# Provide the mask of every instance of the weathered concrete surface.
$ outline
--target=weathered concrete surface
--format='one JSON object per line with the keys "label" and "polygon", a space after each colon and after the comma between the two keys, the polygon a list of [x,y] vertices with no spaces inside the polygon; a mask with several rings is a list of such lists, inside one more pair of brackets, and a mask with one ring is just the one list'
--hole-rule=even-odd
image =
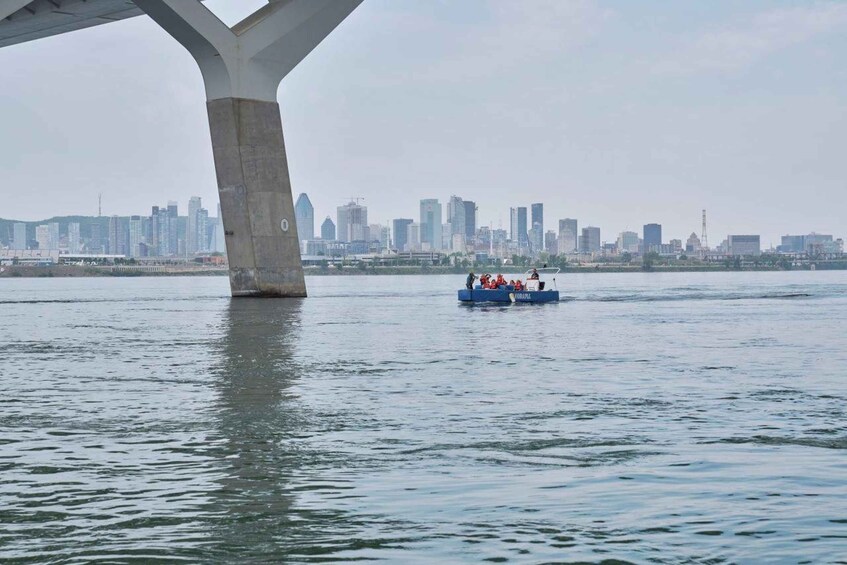
{"label": "weathered concrete surface", "polygon": [[278,103],[237,98],[224,98],[210,101],[207,105],[230,271],[230,283],[233,297],[255,296],[272,297],[306,297],[306,289],[303,271],[279,107]]}

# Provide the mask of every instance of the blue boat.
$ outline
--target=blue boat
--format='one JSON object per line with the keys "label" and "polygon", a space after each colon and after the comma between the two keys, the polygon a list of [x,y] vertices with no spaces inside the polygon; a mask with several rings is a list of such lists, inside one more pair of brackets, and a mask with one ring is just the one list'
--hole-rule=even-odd
{"label": "blue boat", "polygon": [[[462,289],[458,291],[458,301],[466,303],[480,303],[484,302],[505,303],[536,303],[559,302],[559,293],[555,286],[555,277],[553,277],[553,288],[547,290],[545,281],[538,279],[531,279],[527,276],[525,288],[516,292],[513,285],[502,285],[496,289],[484,289],[478,284],[472,289]],[[559,273],[560,269],[538,269],[539,276],[544,271],[551,271],[554,275]],[[533,271],[529,270],[525,275],[530,275]]]}

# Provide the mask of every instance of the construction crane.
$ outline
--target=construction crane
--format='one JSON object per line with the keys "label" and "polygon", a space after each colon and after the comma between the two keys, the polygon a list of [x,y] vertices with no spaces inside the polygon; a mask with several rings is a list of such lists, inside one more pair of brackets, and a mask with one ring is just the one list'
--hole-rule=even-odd
{"label": "construction crane", "polygon": [[366,199],[363,197],[356,196],[352,196],[350,197],[349,197],[351,202],[355,202],[357,206],[358,205],[360,200],[364,201]]}

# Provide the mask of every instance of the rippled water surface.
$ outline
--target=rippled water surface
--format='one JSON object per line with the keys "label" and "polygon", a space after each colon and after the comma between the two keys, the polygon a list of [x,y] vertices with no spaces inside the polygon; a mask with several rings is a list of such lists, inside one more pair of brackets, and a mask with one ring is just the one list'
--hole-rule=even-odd
{"label": "rippled water surface", "polygon": [[153,560],[221,561],[382,559],[399,562],[514,561],[751,562],[845,562],[847,554],[847,272],[560,275],[558,305],[459,306],[454,295],[465,277],[311,277],[308,300],[230,300],[224,278],[0,279],[0,560],[71,562]]}

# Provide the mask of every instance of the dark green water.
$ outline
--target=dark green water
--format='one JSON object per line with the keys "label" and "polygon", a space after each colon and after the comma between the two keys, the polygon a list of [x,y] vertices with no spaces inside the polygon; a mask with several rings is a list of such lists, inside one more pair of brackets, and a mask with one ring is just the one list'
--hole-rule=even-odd
{"label": "dark green water", "polygon": [[225,279],[6,279],[0,283],[0,560],[8,562],[307,561],[379,559],[407,563],[502,561],[760,562],[835,562],[847,559],[847,274],[819,273],[758,273],[571,275],[559,279],[561,304],[465,307],[454,299],[464,277],[309,278],[309,300],[229,300]]}

